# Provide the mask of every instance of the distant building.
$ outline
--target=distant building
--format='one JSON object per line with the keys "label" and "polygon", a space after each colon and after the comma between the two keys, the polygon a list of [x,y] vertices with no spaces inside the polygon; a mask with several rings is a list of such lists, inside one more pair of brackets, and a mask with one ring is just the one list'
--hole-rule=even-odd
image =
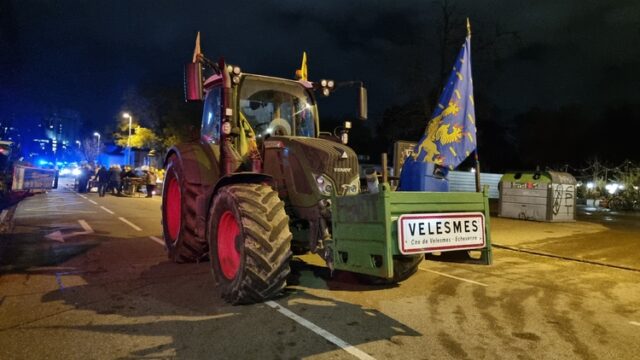
{"label": "distant building", "polygon": [[49,115],[44,117],[41,126],[46,135],[46,138],[51,139],[51,149],[53,153],[57,155],[64,154],[69,147],[73,147],[75,145],[75,141],[80,138],[80,130],[83,122],[78,112],[71,110],[52,111]]}
{"label": "distant building", "polygon": [[11,141],[15,143],[20,142],[21,135],[18,131],[14,126],[15,120],[13,115],[7,117],[0,117],[0,140]]}
{"label": "distant building", "polygon": [[42,116],[39,121],[36,121],[36,126],[26,126],[22,128],[15,129],[17,134],[21,134],[22,152],[26,159],[33,162],[38,160],[55,161],[76,161],[79,145],[77,141],[80,137],[80,130],[83,122],[78,112],[71,110],[58,110],[49,112],[47,115]]}

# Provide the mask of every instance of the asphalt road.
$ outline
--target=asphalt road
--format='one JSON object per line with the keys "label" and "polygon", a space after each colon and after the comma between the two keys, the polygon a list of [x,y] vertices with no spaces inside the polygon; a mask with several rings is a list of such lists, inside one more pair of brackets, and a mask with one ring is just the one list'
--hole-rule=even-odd
{"label": "asphalt road", "polygon": [[418,273],[398,286],[384,288],[361,285],[349,274],[342,273],[332,276],[312,255],[295,259],[288,289],[282,297],[266,303],[246,306],[229,306],[222,301],[215,289],[208,262],[181,265],[168,262],[161,240],[160,199],[107,197],[99,198],[96,193],[81,195],[64,188],[23,201],[16,213],[14,232],[0,237],[0,359],[176,358],[195,359],[284,359],[297,358],[330,359],[635,359],[640,352],[640,230],[633,225],[609,227],[606,220],[597,223],[544,224],[502,219],[493,220],[493,241],[504,246],[494,249],[494,265],[486,266],[444,260],[423,262]]}

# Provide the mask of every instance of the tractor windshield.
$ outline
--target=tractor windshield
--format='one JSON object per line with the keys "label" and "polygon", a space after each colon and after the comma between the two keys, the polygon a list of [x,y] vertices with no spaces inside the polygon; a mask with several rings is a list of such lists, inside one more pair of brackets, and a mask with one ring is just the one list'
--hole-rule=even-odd
{"label": "tractor windshield", "polygon": [[286,82],[276,79],[247,75],[242,82],[239,94],[239,102],[240,116],[247,120],[251,126],[259,142],[270,136],[292,136],[315,137],[315,121],[316,113],[313,99],[305,88],[294,82]]}

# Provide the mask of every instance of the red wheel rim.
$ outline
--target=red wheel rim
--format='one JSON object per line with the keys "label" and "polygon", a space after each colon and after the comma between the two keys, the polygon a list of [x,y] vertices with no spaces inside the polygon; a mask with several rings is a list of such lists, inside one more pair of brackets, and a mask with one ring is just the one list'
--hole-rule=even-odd
{"label": "red wheel rim", "polygon": [[177,178],[173,177],[169,180],[167,193],[166,197],[167,205],[166,207],[167,225],[169,236],[173,241],[177,240],[178,235],[181,223],[181,197],[179,185]]}
{"label": "red wheel rim", "polygon": [[222,272],[227,279],[232,280],[237,273],[240,265],[240,254],[236,247],[236,238],[240,233],[240,229],[234,215],[231,211],[226,211],[221,216],[218,227],[217,241],[218,259]]}

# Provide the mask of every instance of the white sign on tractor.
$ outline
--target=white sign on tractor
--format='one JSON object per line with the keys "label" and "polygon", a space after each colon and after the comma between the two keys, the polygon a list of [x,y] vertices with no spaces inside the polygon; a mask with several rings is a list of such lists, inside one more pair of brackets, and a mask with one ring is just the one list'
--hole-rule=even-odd
{"label": "white sign on tractor", "polygon": [[472,212],[468,213],[443,213],[411,214],[403,215],[398,218],[398,233],[399,249],[402,254],[410,254],[475,249],[482,248],[486,245],[485,232],[485,223],[484,214],[479,212]]}

